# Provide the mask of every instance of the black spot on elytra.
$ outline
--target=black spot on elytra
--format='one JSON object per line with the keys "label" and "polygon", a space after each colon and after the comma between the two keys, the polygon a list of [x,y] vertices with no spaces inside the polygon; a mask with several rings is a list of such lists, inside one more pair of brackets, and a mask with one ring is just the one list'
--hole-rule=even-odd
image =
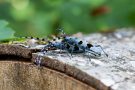
{"label": "black spot on elytra", "polygon": [[67,36],[63,36],[64,40],[66,37]]}
{"label": "black spot on elytra", "polygon": [[58,39],[61,39],[59,36]]}
{"label": "black spot on elytra", "polygon": [[45,41],[44,37],[43,39],[42,37],[42,41]]}
{"label": "black spot on elytra", "polygon": [[79,40],[78,44],[82,44],[84,42],[80,41]]}
{"label": "black spot on elytra", "polygon": [[37,40],[39,40],[38,36],[36,39]]}
{"label": "black spot on elytra", "polygon": [[87,47],[90,48],[94,45],[91,44],[87,44]]}
{"label": "black spot on elytra", "polygon": [[56,41],[56,39],[53,39],[53,41]]}
{"label": "black spot on elytra", "polygon": [[75,51],[79,50],[79,48],[76,44],[74,48]]}
{"label": "black spot on elytra", "polygon": [[69,49],[70,47],[69,43],[68,45],[67,43],[66,48]]}
{"label": "black spot on elytra", "polygon": [[32,35],[30,38],[31,39],[33,39]]}

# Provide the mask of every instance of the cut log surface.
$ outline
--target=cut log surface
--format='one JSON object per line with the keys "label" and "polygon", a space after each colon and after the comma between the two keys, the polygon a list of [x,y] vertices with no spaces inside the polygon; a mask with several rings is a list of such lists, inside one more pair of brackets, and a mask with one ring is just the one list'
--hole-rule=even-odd
{"label": "cut log surface", "polygon": [[4,44],[0,44],[0,55],[7,55],[8,57],[8,55],[12,56],[16,56],[25,58],[29,58],[30,59],[32,55],[32,53],[38,51],[38,48],[37,50],[33,48],[34,49],[29,49],[24,47],[24,46],[17,45],[13,44],[15,45]]}
{"label": "cut log surface", "polygon": [[[102,46],[104,51],[108,54],[108,57],[106,57],[103,52],[101,58],[90,58],[89,60],[89,55],[87,54],[73,54],[73,56],[70,56],[70,54],[66,52],[57,50],[53,51],[49,51],[44,55],[40,52],[39,51],[38,53],[36,49],[27,48],[16,45],[0,45],[0,59],[1,57],[0,66],[1,70],[0,71],[0,89],[3,90],[58,90],[135,90],[135,46],[135,33],[134,29],[130,28],[126,29],[116,30],[115,32],[103,33],[96,33],[84,36],[85,35],[74,35],[93,44],[101,45]],[[34,64],[37,60],[41,61],[41,66],[35,65]],[[24,57],[22,58],[11,58],[10,59],[11,55]],[[3,58],[6,54],[8,58]],[[24,61],[29,61],[27,62],[22,62]],[[27,60],[23,60],[26,59],[27,57]]]}

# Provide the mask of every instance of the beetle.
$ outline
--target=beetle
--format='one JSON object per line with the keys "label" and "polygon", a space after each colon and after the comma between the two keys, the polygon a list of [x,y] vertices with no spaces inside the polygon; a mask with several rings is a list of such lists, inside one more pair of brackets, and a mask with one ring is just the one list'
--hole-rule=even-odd
{"label": "beetle", "polygon": [[75,53],[89,53],[95,56],[96,57],[100,57],[102,52],[104,52],[105,55],[108,56],[105,52],[100,45],[93,45],[84,40],[78,39],[80,38],[73,37],[69,36],[71,37],[64,37],[63,41],[62,39],[62,44],[63,42],[68,52],[72,53],[70,54]]}
{"label": "beetle", "polygon": [[96,57],[100,57],[102,52],[108,57],[108,54],[106,53],[105,52],[101,46],[99,45],[95,45],[91,44],[84,40],[82,40],[76,37],[70,36],[65,35],[65,32],[61,29],[58,30],[63,34],[61,35],[63,38],[61,42],[62,45],[64,45],[64,48],[69,52],[72,54],[73,53],[89,53],[95,56]]}
{"label": "beetle", "polygon": [[[82,40],[76,37],[70,36],[66,36],[64,32],[63,31],[62,29],[62,35],[60,35],[56,38],[50,41],[48,41],[48,43],[42,48],[41,52],[43,52],[45,54],[47,51],[52,50],[58,50],[56,49],[64,50],[72,55],[74,53],[83,53],[83,54],[87,53],[89,54],[89,58],[93,57],[97,57],[96,58],[101,56],[102,52],[108,57],[108,54],[106,53],[105,52],[101,46],[99,45],[95,45],[91,44],[84,40]],[[39,62],[41,62],[40,60]]]}

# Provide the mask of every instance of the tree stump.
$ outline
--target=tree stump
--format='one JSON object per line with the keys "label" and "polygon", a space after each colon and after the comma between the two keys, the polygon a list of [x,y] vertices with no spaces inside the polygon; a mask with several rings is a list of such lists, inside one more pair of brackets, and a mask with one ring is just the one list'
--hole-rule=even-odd
{"label": "tree stump", "polygon": [[[54,51],[51,51],[47,52],[43,57],[36,48],[29,48],[23,47],[19,45],[15,45],[1,44],[0,47],[0,69],[1,67],[0,74],[0,90],[135,90],[135,78],[134,80],[135,72],[135,58],[134,60],[135,54],[135,31],[131,28],[126,29],[116,30],[115,32],[101,33],[96,33],[84,36],[84,35],[78,37],[83,39],[92,43],[96,43],[102,46],[104,50],[109,56],[107,58],[103,53],[101,58],[91,58],[91,61],[89,60],[88,55],[80,54],[73,54],[73,57],[70,57],[67,53],[63,52],[59,52],[58,50]],[[37,59],[40,55],[41,59],[41,66],[36,65],[34,64]]]}

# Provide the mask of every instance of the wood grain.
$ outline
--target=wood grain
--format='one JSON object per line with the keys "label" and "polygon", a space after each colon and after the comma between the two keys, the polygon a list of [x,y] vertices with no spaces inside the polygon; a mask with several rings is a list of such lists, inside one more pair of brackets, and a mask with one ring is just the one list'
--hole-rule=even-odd
{"label": "wood grain", "polygon": [[33,65],[31,65],[31,63],[16,62],[8,61],[1,61],[0,64],[0,69],[1,67],[0,74],[0,90],[95,90],[95,89],[73,78],[68,76],[63,73],[58,72],[54,70],[46,68],[47,67],[40,67]]}

